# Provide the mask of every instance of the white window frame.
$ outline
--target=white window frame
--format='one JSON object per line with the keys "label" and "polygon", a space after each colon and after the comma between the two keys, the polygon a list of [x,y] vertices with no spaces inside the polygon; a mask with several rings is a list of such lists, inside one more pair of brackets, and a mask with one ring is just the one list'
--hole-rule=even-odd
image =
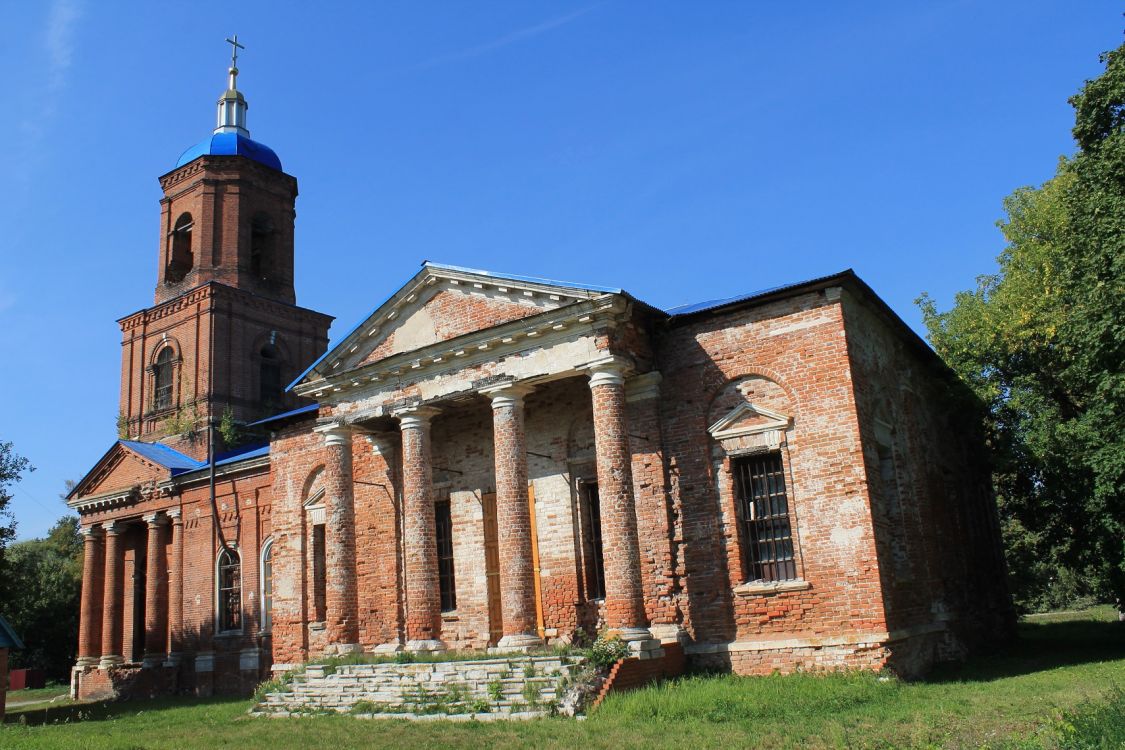
{"label": "white window frame", "polygon": [[[266,624],[266,580],[265,569],[267,553],[271,553],[274,545],[274,539],[271,535],[263,543],[259,559],[259,632],[266,634],[272,633],[272,610],[273,596],[272,585],[269,598],[270,606],[270,616],[268,628]],[[270,561],[271,571],[270,579],[272,584],[272,557]]]}

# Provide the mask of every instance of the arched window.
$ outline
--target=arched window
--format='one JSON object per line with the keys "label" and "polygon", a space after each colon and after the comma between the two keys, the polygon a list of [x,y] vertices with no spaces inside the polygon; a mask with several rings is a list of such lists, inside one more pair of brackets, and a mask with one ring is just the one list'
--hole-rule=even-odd
{"label": "arched window", "polygon": [[259,352],[260,358],[259,381],[260,390],[259,397],[261,403],[265,406],[276,407],[281,404],[283,396],[280,353],[276,347],[271,344],[266,344]]}
{"label": "arched window", "polygon": [[272,562],[273,541],[271,537],[263,547],[261,558],[261,592],[260,596],[261,610],[260,631],[267,633],[272,630],[272,585],[273,581]]}
{"label": "arched window", "polygon": [[193,220],[190,213],[182,213],[176,222],[171,237],[171,244],[165,279],[166,283],[176,283],[182,280],[194,265],[194,256],[192,248],[192,236]]}
{"label": "arched window", "polygon": [[252,220],[251,225],[250,250],[250,270],[253,277],[259,279],[266,279],[271,265],[274,233],[272,223],[267,215],[257,213]]}
{"label": "arched window", "polygon": [[242,627],[241,578],[240,559],[238,553],[228,547],[220,553],[217,564],[217,622],[219,632],[241,631]]}
{"label": "arched window", "polygon": [[172,346],[165,346],[158,354],[153,369],[154,378],[153,407],[157,411],[171,408],[173,404],[173,366],[174,352]]}

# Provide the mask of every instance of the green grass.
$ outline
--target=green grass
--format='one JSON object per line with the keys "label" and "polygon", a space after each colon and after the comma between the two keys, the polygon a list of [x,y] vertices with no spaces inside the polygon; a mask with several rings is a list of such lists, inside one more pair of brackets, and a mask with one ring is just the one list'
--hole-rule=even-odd
{"label": "green grass", "polygon": [[54,702],[55,704],[70,703],[69,697],[69,686],[65,685],[52,684],[43,688],[33,689],[26,689],[8,692],[6,700],[8,705],[15,704]]}
{"label": "green grass", "polygon": [[660,748],[664,747],[1051,748],[1125,748],[1125,628],[1107,606],[1076,615],[1034,618],[1020,625],[1020,640],[1009,649],[977,658],[964,665],[942,667],[927,681],[908,683],[869,674],[800,675],[751,679],[728,676],[696,676],[609,698],[589,720],[549,719],[510,723],[413,723],[396,720],[359,720],[349,716],[320,716],[297,719],[258,719],[245,715],[250,703],[244,699],[169,700],[14,710],[0,733],[0,748],[212,748],[411,747]]}

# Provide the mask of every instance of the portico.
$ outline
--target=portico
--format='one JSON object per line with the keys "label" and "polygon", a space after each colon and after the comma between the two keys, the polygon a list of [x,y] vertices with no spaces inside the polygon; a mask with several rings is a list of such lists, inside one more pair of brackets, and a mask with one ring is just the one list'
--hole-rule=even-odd
{"label": "portico", "polygon": [[[398,476],[401,499],[401,621],[396,646],[411,650],[436,650],[469,644],[506,650],[531,648],[551,638],[568,637],[579,627],[608,629],[643,651],[656,650],[645,609],[625,386],[638,372],[638,355],[608,343],[622,334],[634,303],[622,295],[575,290],[569,301],[565,290],[480,282],[428,269],[370,317],[336,352],[312,367],[294,389],[320,402],[321,432],[325,437],[324,487],[342,487],[356,480],[334,448],[363,433],[379,446],[397,445],[398,451],[378,450],[388,474]],[[502,309],[515,304],[522,316],[500,325],[443,338],[434,311],[443,296],[464,294],[465,286]],[[328,519],[329,584],[343,591],[364,590],[353,554],[334,566],[330,550],[355,544],[347,524]],[[333,605],[329,597],[327,651],[354,649],[352,631],[333,632]],[[596,573],[603,579],[602,590],[585,581]]]}

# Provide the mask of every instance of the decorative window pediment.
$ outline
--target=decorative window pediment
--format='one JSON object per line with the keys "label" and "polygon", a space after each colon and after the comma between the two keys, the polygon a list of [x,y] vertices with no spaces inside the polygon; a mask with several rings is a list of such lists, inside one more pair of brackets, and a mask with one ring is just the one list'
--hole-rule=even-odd
{"label": "decorative window pediment", "polygon": [[792,424],[792,417],[770,409],[747,402],[740,404],[711,426],[708,431],[717,440],[787,430]]}
{"label": "decorative window pediment", "polygon": [[309,524],[314,526],[326,523],[326,511],[324,503],[325,490],[321,489],[315,493],[307,500],[303,504],[305,511],[308,515],[308,520]]}

